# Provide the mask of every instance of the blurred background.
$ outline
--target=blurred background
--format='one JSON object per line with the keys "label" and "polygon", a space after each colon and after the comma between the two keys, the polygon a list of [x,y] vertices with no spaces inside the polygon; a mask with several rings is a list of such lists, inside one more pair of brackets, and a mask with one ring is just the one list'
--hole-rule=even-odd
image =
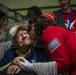
{"label": "blurred background", "polygon": [[[42,11],[42,13],[51,13],[55,10],[59,9],[60,7],[58,1],[59,0],[0,0],[0,9],[4,10],[7,14],[8,13],[6,21],[6,23],[10,24],[22,21],[22,20],[26,20],[27,19],[26,14],[27,16],[27,9],[32,6],[35,5],[39,7]],[[75,10],[76,8],[76,0],[71,0],[72,6]]]}
{"label": "blurred background", "polygon": [[[7,16],[5,21],[5,25],[9,25],[9,26],[17,24],[23,21],[26,22],[24,21],[28,20],[27,14],[28,10],[29,7],[34,6],[34,5],[39,7],[41,9],[42,13],[51,13],[56,10],[61,8],[60,7],[58,0],[0,0],[0,10],[2,10],[7,13]],[[73,9],[76,9],[76,0],[71,0],[71,5]],[[7,32],[7,40],[9,40],[10,39],[9,30]]]}

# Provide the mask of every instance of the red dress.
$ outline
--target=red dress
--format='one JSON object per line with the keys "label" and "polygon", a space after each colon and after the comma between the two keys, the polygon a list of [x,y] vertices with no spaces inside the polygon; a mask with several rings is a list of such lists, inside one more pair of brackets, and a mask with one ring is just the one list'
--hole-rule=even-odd
{"label": "red dress", "polygon": [[71,70],[72,75],[76,75],[76,35],[73,34],[69,31],[59,27],[51,26],[47,28],[46,28],[43,33],[43,37],[42,35],[43,42],[47,52],[50,59],[52,59],[52,60],[57,62],[57,66],[58,72],[59,73],[67,72]]}

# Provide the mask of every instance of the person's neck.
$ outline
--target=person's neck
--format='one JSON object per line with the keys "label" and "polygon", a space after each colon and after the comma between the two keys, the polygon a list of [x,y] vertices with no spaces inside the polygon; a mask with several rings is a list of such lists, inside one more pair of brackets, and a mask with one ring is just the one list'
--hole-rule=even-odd
{"label": "person's neck", "polygon": [[63,13],[67,13],[71,12],[71,8],[70,7],[67,9],[62,10]]}
{"label": "person's neck", "polygon": [[22,55],[26,54],[28,52],[30,48],[30,46],[25,46],[27,47],[19,47],[18,50]]}

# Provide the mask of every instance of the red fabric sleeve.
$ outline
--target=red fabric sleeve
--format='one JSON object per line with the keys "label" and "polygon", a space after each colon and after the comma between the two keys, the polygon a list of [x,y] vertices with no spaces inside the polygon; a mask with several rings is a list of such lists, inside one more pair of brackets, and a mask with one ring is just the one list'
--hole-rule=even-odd
{"label": "red fabric sleeve", "polygon": [[[69,55],[68,55],[68,52],[63,38],[63,35],[62,35],[63,30],[61,31],[61,29],[60,30],[58,28],[56,29],[52,27],[52,28],[48,28],[46,31],[44,31],[44,33],[43,33],[43,38],[42,39],[43,39],[43,42],[47,52],[50,59],[57,62],[58,73],[63,73],[63,72],[66,72],[69,71],[70,68],[70,60],[69,60]],[[56,45],[54,45],[54,43],[52,41],[54,41],[56,38],[58,41],[55,42],[59,42]],[[50,43],[50,46],[52,45],[52,47],[48,48],[49,45]],[[58,46],[59,43],[61,44]],[[46,35],[48,35],[46,36]],[[53,46],[55,46],[53,47]],[[59,31],[58,30],[59,30]],[[55,47],[56,47],[56,48]],[[55,49],[54,48],[55,48]],[[53,50],[54,50],[54,51]],[[52,52],[53,51],[53,52]]]}

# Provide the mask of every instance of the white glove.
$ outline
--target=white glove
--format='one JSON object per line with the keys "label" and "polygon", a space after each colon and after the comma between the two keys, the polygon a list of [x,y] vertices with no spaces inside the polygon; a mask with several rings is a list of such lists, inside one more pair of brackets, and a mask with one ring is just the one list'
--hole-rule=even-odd
{"label": "white glove", "polygon": [[32,67],[31,69],[32,65],[32,64],[25,59],[26,58],[20,57],[21,60],[20,65],[21,68],[26,71],[32,71]]}

